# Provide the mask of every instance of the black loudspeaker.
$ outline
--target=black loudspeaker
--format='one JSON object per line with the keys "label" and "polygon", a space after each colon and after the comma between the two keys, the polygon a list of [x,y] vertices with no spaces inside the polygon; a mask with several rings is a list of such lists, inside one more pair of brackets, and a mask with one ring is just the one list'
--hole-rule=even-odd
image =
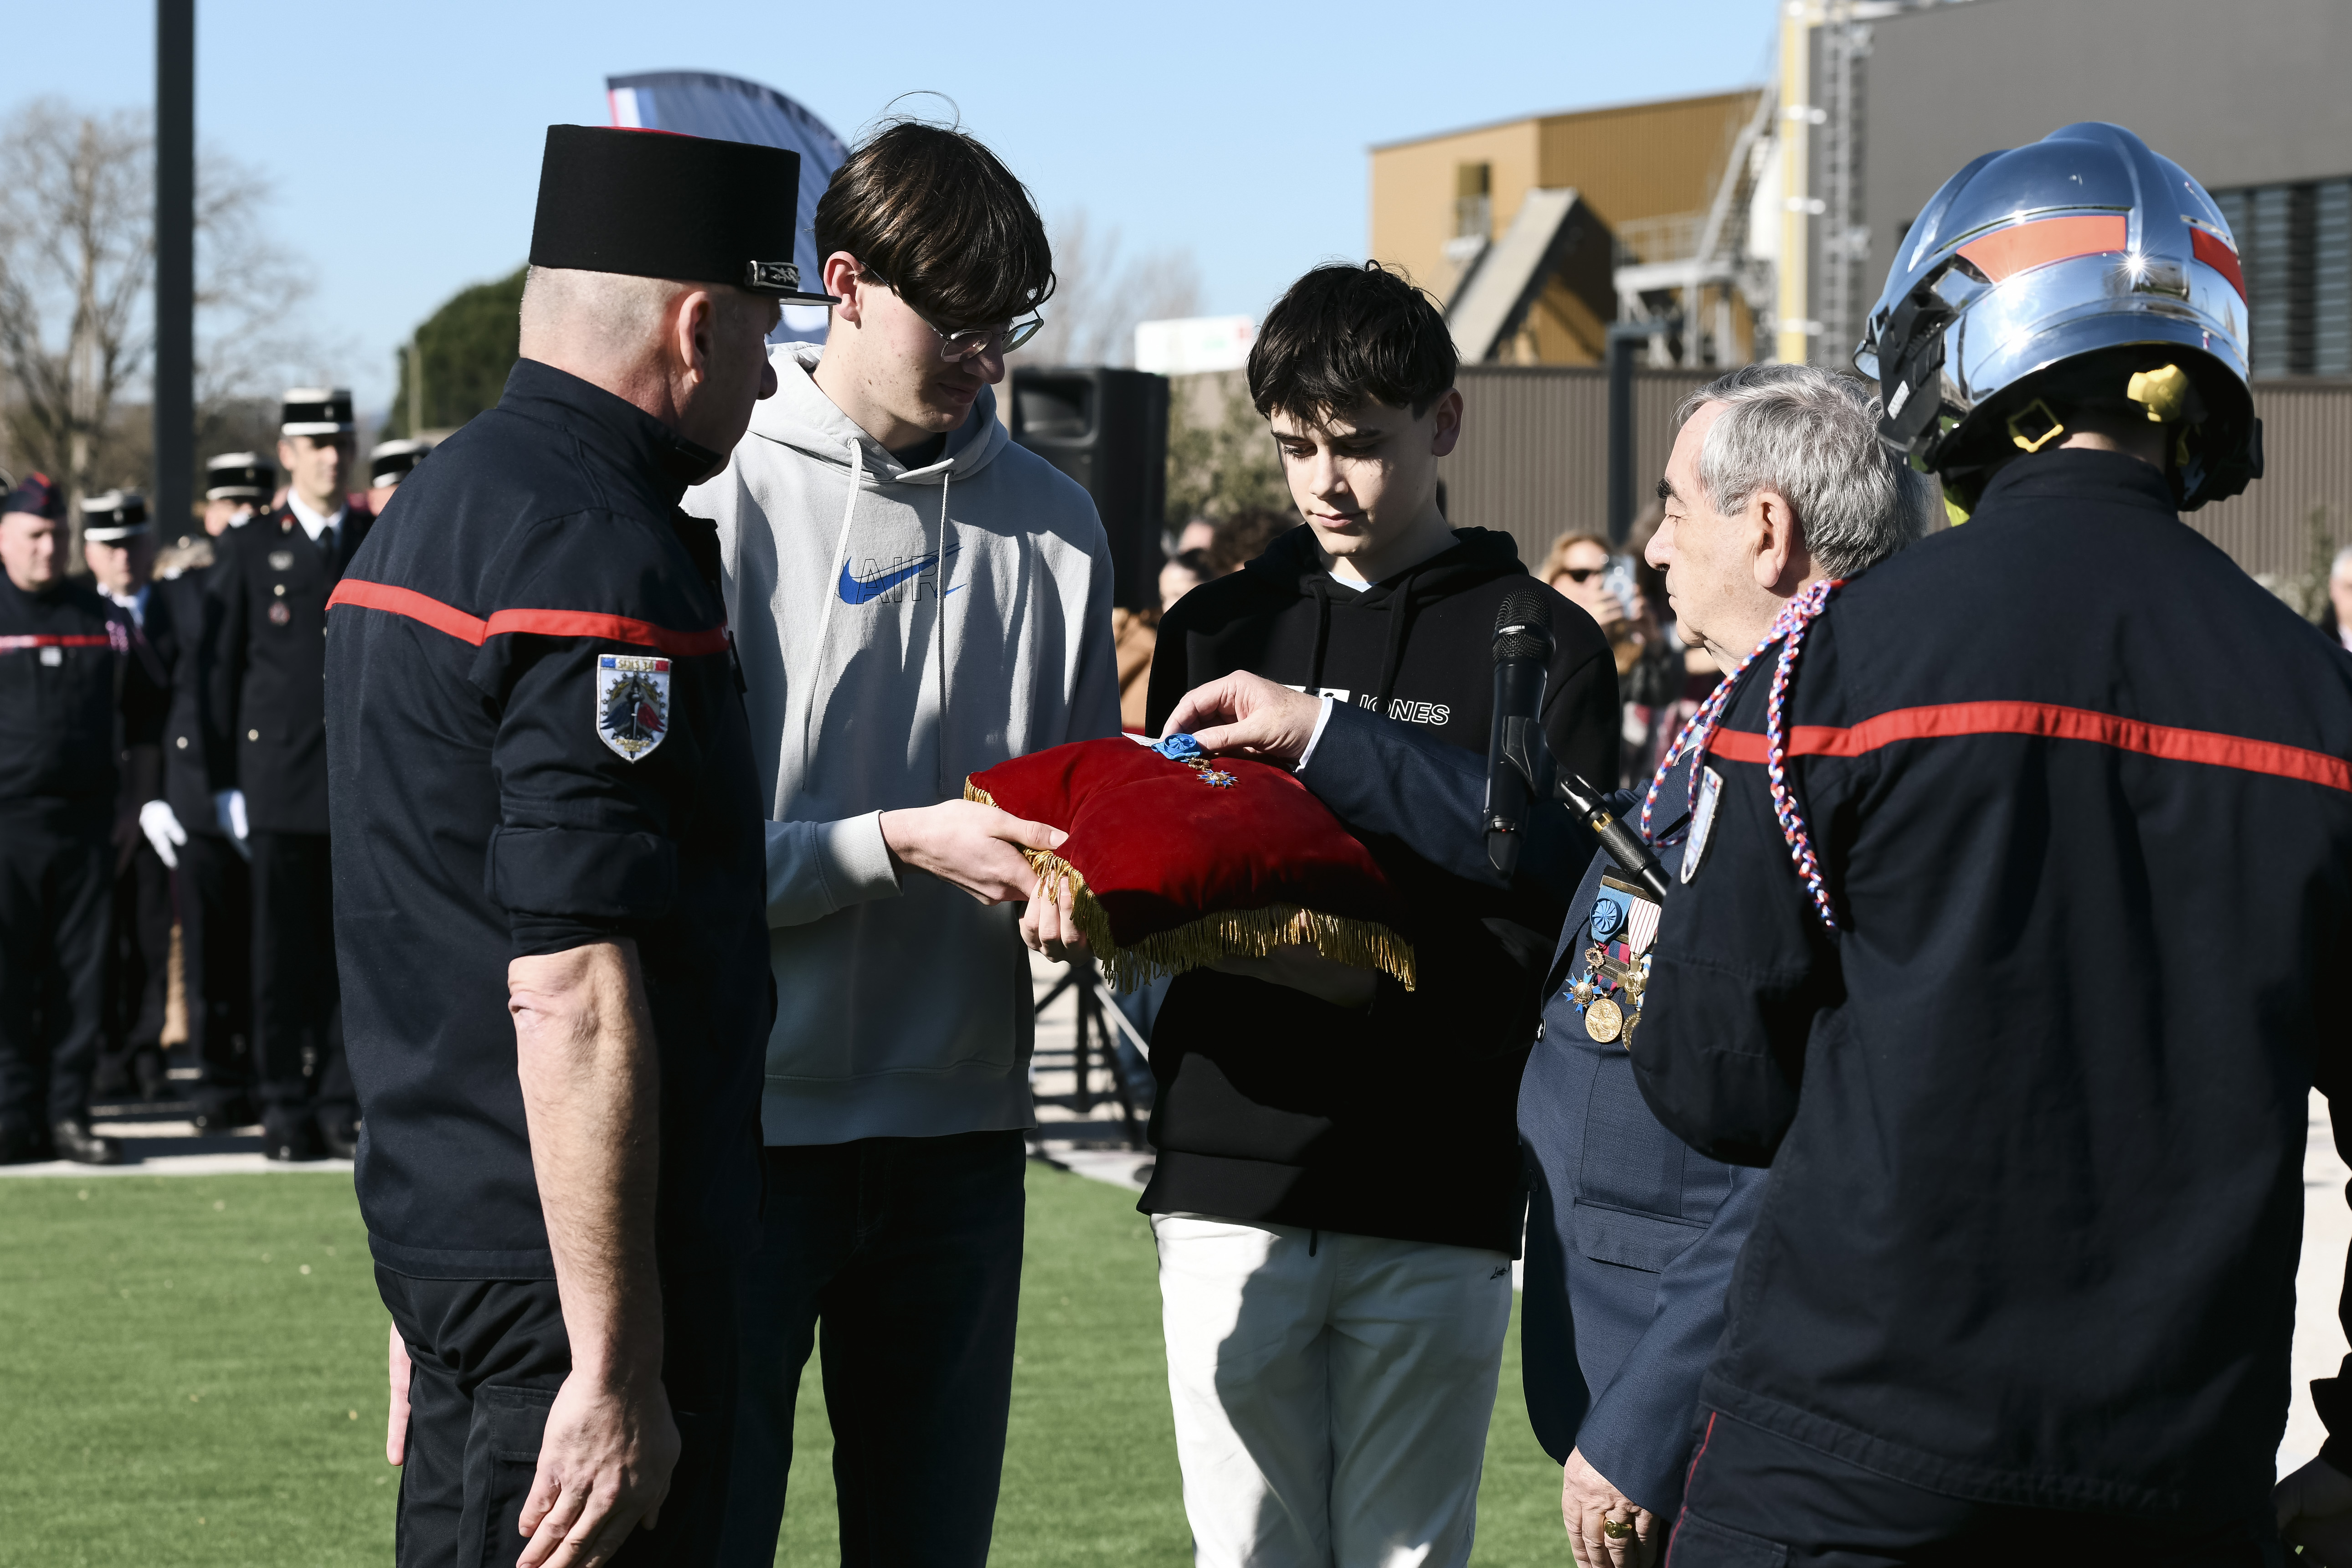
{"label": "black loudspeaker", "polygon": [[1011,372],[1012,438],[1044,458],[1089,492],[1106,531],[1114,564],[1114,604],[1140,610],[1157,606],[1164,512],[1170,382],[1157,374],[1096,366],[1014,369]]}

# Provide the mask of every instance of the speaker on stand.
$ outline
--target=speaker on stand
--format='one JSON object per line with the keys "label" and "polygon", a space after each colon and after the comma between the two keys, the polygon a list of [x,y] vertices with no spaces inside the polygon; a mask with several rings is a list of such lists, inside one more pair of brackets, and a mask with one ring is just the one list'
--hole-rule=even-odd
{"label": "speaker on stand", "polygon": [[1114,605],[1129,609],[1156,608],[1164,515],[1170,383],[1160,374],[1099,366],[1035,368],[1021,366],[1011,371],[1011,431],[1013,440],[1040,455],[1089,492],[1108,535],[1114,566]]}

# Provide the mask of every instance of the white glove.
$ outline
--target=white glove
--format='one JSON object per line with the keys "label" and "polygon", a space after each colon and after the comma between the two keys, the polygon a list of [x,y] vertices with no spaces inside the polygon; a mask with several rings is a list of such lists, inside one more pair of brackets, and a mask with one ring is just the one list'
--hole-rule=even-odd
{"label": "white glove", "polygon": [[159,798],[146,802],[140,810],[139,826],[163,863],[168,868],[177,868],[176,847],[187,843],[187,835],[166,801]]}
{"label": "white glove", "polygon": [[249,835],[245,796],[240,789],[215,792],[214,799],[217,827],[229,837],[234,847],[240,855],[249,859],[250,852],[247,842]]}

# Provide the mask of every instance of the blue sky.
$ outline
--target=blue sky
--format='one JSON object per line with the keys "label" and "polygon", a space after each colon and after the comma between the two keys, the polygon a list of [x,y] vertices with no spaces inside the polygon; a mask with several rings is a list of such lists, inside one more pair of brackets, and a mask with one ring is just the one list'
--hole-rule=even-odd
{"label": "blue sky", "polygon": [[[1082,205],[1097,229],[1118,228],[1127,254],[1180,246],[1193,253],[1209,313],[1257,313],[1291,277],[1320,258],[1364,252],[1369,144],[1527,113],[1717,89],[1761,77],[1775,19],[1771,0],[1568,0],[1284,6],[1195,0],[1180,5],[1035,3],[846,8],[684,0],[625,5],[603,0],[431,0],[353,7],[198,0],[199,139],[263,173],[273,187],[268,227],[315,276],[306,324],[338,353],[315,370],[354,386],[362,406],[380,407],[392,395],[394,345],[455,289],[511,269],[525,255],[542,130],[551,121],[604,123],[606,74],[699,68],[755,79],[800,100],[847,139],[899,94],[929,88],[952,94],[965,121],[1027,182],[1050,217]],[[45,93],[92,109],[152,102],[152,7],[143,0],[12,5],[0,112]]]}

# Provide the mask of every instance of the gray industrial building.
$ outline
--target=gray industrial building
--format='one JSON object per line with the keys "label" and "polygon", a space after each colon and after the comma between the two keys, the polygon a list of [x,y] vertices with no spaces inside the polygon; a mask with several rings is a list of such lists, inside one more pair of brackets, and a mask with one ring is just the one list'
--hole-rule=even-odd
{"label": "gray industrial building", "polygon": [[[1965,0],[1902,10],[1856,4],[1852,14],[1883,13],[1815,32],[1814,100],[1832,104],[1842,87],[1851,94],[1850,136],[1815,135],[1815,191],[1833,191],[1842,155],[1853,211],[1816,237],[1812,313],[1823,325],[1817,357],[1842,363],[1853,345],[1904,230],[1941,182],[1978,153],[2025,144],[2068,122],[2096,119],[2123,124],[2195,175],[2217,196],[2240,244],[2250,304],[2252,367],[2259,377],[2352,375],[2352,3],[2329,0]],[[1841,248],[1849,277],[1832,277]]]}

